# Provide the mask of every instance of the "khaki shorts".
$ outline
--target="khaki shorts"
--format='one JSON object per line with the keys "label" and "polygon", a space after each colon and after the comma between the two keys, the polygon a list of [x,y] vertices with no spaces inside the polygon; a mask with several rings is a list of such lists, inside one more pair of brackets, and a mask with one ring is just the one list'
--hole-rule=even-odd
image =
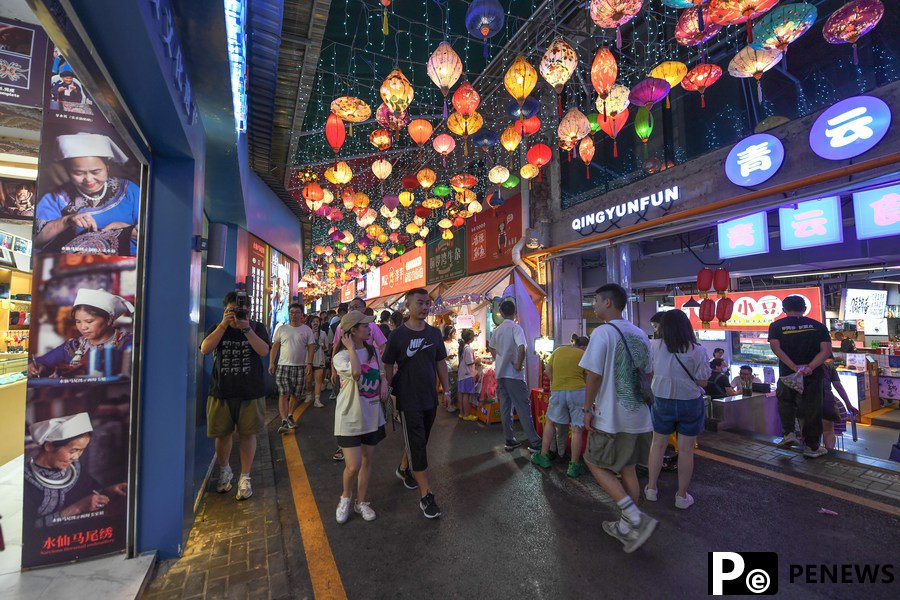
{"label": "khaki shorts", "polygon": [[587,448],[584,454],[584,460],[591,465],[618,473],[627,467],[639,464],[647,465],[652,437],[652,432],[636,434],[622,432],[614,434],[597,431],[590,431],[588,435]]}
{"label": "khaki shorts", "polygon": [[207,435],[211,438],[216,438],[232,434],[236,428],[240,435],[253,435],[262,433],[264,420],[263,413],[264,398],[259,398],[247,400],[223,400],[209,396],[207,402]]}

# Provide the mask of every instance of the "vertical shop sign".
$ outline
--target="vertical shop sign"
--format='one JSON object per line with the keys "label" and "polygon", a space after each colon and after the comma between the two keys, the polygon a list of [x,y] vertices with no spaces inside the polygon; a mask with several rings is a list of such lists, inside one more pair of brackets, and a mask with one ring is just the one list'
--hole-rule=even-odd
{"label": "vertical shop sign", "polygon": [[140,241],[140,164],[111,125],[100,115],[89,94],[57,48],[51,49],[42,78],[45,93],[34,229],[34,268],[27,393],[23,517],[23,568],[60,563],[124,550],[127,536],[132,389],[135,307],[140,298],[135,259]]}
{"label": "vertical shop sign", "polygon": [[474,274],[512,265],[512,250],[523,234],[522,225],[522,204],[521,195],[517,194],[505,200],[503,205],[495,209],[488,207],[482,212],[472,217],[467,223],[469,239],[468,262],[468,274]]}
{"label": "vertical shop sign", "polygon": [[267,244],[251,234],[248,234],[248,271],[246,281],[246,285],[251,304],[250,319],[265,324],[268,313],[266,289],[268,285],[268,277],[267,260],[268,248]]}
{"label": "vertical shop sign", "polygon": [[45,86],[44,74],[47,57],[48,39],[43,29],[37,26],[18,21],[0,18],[0,101],[7,103],[41,108]]}
{"label": "vertical shop sign", "polygon": [[797,203],[795,207],[779,208],[780,241],[782,250],[787,250],[839,243],[843,242],[843,230],[840,199],[837,195],[826,198]]}
{"label": "vertical shop sign", "polygon": [[427,285],[459,279],[466,275],[467,241],[466,229],[459,229],[455,234],[453,239],[447,240],[440,238],[427,243],[426,256],[427,263],[426,276]]}
{"label": "vertical shop sign", "polygon": [[268,247],[268,266],[267,305],[269,310],[268,321],[266,325],[269,332],[274,332],[279,325],[289,322],[289,306],[292,302],[291,281],[294,261],[275,249]]}
{"label": "vertical shop sign", "polygon": [[370,300],[381,296],[381,278],[380,267],[373,267],[370,271],[366,273],[366,290],[365,299]]}
{"label": "vertical shop sign", "polygon": [[767,253],[769,249],[769,244],[766,212],[759,212],[747,216],[731,220],[718,224],[718,247],[720,259],[732,258]]}
{"label": "vertical shop sign", "polygon": [[854,213],[857,238],[861,240],[900,235],[900,185],[896,185],[853,194]]}

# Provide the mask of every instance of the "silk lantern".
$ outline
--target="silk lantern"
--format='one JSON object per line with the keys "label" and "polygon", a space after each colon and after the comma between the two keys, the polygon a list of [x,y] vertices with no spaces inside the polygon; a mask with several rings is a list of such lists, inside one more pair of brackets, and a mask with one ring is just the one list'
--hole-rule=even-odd
{"label": "silk lantern", "polygon": [[[526,157],[529,163],[539,168],[549,163],[552,158],[552,150],[546,144],[538,143],[531,147],[528,151]],[[542,175],[539,169],[538,173],[539,181],[542,179]]]}
{"label": "silk lantern", "polygon": [[607,47],[603,46],[597,52],[592,63],[590,72],[591,82],[598,95],[597,107],[600,111],[601,101],[603,102],[603,106],[602,111],[605,116],[607,114],[606,101],[610,92],[615,84],[618,73],[618,65],[612,53]]}
{"label": "silk lantern", "polygon": [[579,156],[586,166],[586,178],[590,180],[590,164],[595,153],[595,148],[593,140],[589,135],[581,140],[578,146],[578,150]]}
{"label": "silk lantern", "polygon": [[700,63],[689,71],[681,83],[684,90],[691,91],[696,91],[700,93],[701,97],[701,108],[705,108],[705,93],[706,89],[715,83],[722,76],[722,69],[718,65],[711,63]]}
{"label": "silk lantern", "polygon": [[562,108],[560,95],[565,85],[574,73],[578,63],[578,55],[569,43],[561,36],[557,36],[548,47],[543,56],[539,65],[540,74],[555,91],[557,95],[557,114],[562,117]]}
{"label": "silk lantern", "polygon": [[334,113],[330,113],[326,121],[325,132],[327,141],[336,155],[337,155],[346,138],[346,131],[343,120]]}
{"label": "silk lantern", "polygon": [[601,130],[605,132],[608,136],[612,138],[614,143],[614,157],[618,157],[617,147],[617,143],[616,139],[618,134],[627,123],[629,112],[628,108],[624,108],[621,112],[617,113],[615,116],[611,115],[605,118],[598,115],[598,124]]}
{"label": "silk lantern", "polygon": [[452,103],[455,110],[464,118],[468,119],[477,109],[480,103],[480,95],[468,81],[461,84],[454,93],[452,99]]}
{"label": "silk lantern", "polygon": [[729,74],[735,77],[742,78],[754,77],[757,81],[758,100],[762,103],[763,99],[761,84],[761,75],[780,62],[784,54],[779,51],[763,48],[757,49],[747,45],[733,57],[728,67]]}
{"label": "silk lantern", "polygon": [[594,23],[602,28],[616,28],[616,47],[621,50],[622,44],[620,26],[628,22],[639,13],[643,5],[643,0],[591,0],[589,7],[589,14]]}
{"label": "silk lantern", "polygon": [[502,133],[500,137],[500,142],[504,149],[511,154],[517,149],[521,141],[522,137],[519,131],[513,125],[509,125]]}
{"label": "silk lantern", "polygon": [[709,323],[716,317],[716,302],[710,298],[706,298],[700,303],[699,314],[703,329],[709,328]]}
{"label": "silk lantern", "polygon": [[435,151],[442,155],[443,159],[443,166],[446,167],[446,156],[454,150],[456,144],[454,139],[449,134],[443,133],[435,137],[432,144]]}
{"label": "silk lantern", "polygon": [[858,60],[856,44],[859,38],[866,34],[880,22],[884,12],[884,6],[880,0],[852,0],[835,11],[827,20],[823,27],[823,35],[826,41],[831,44],[837,44],[848,43],[852,44],[854,64],[858,64]]}
{"label": "silk lantern", "polygon": [[419,187],[419,183],[417,177],[414,175],[408,175],[401,178],[401,183],[406,190],[413,191]]}
{"label": "silk lantern", "polygon": [[731,298],[723,297],[716,302],[716,317],[721,327],[726,326],[727,322],[732,318],[734,310],[734,302]]}
{"label": "silk lantern", "polygon": [[756,39],[752,46],[773,49],[783,52],[787,52],[788,46],[807,32],[813,25],[817,17],[817,9],[812,4],[801,2],[776,7],[754,24]]}
{"label": "silk lantern", "polygon": [[385,79],[380,88],[380,95],[385,105],[394,113],[402,113],[408,108],[412,101],[414,93],[411,84],[399,68],[395,68]]}
{"label": "silk lantern", "polygon": [[361,99],[349,96],[343,96],[333,100],[330,107],[332,112],[344,121],[349,123],[349,135],[352,136],[352,127],[353,123],[363,122],[371,117],[372,111],[368,104]]}
{"label": "silk lantern", "polygon": [[380,151],[382,151],[389,149],[391,145],[391,136],[389,132],[384,129],[376,129],[371,132],[369,138],[370,144]]}
{"label": "silk lantern", "polygon": [[720,267],[714,272],[713,281],[713,287],[720,297],[724,297],[729,287],[730,281],[730,276],[727,269]]}
{"label": "silk lantern", "polygon": [[392,165],[389,160],[381,159],[374,161],[371,168],[374,175],[381,181],[385,180],[392,173]]}
{"label": "silk lantern", "polygon": [[421,187],[427,190],[429,188],[434,184],[436,180],[436,176],[435,172],[431,169],[426,167],[418,171],[416,175],[416,179]]}
{"label": "silk lantern", "polygon": [[497,0],[474,0],[468,7],[465,18],[466,30],[474,37],[482,39],[484,58],[488,57],[487,39],[494,36],[502,29],[505,19],[504,9]]}
{"label": "silk lantern", "polygon": [[752,20],[756,19],[773,8],[780,0],[710,0],[709,15],[713,22],[722,25],[728,25],[746,23],[747,27],[747,44],[753,44]]}
{"label": "silk lantern", "polygon": [[533,90],[537,81],[537,73],[524,56],[518,55],[504,76],[504,85],[507,91],[520,106]]}
{"label": "silk lantern", "polygon": [[709,267],[703,267],[698,273],[696,282],[701,298],[705,298],[708,296],[708,292],[712,289],[714,277],[714,273]]}
{"label": "silk lantern", "polygon": [[708,14],[709,5],[691,7],[681,13],[676,24],[675,33],[675,40],[683,46],[690,47],[698,45],[709,40],[721,31],[722,26],[711,21]]}
{"label": "silk lantern", "polygon": [[[664,61],[652,69],[650,73],[651,77],[665,80],[670,86],[670,90],[680,84],[688,71],[687,67],[683,62],[677,61]],[[669,94],[666,94],[666,108],[670,108],[670,103]]]}
{"label": "silk lantern", "polygon": [[565,141],[571,145],[589,135],[591,130],[590,123],[585,115],[578,108],[571,108],[561,120],[558,126],[558,137],[561,141]]}
{"label": "silk lantern", "polygon": [[430,122],[424,119],[416,119],[411,121],[407,127],[408,132],[412,140],[420,147],[430,138],[433,132],[433,128]]}
{"label": "silk lantern", "polygon": [[441,91],[444,98],[443,111],[443,118],[446,120],[448,114],[447,97],[449,90],[458,80],[462,73],[463,65],[458,55],[453,49],[449,42],[443,41],[437,47],[429,59],[426,66],[428,75],[431,80]]}

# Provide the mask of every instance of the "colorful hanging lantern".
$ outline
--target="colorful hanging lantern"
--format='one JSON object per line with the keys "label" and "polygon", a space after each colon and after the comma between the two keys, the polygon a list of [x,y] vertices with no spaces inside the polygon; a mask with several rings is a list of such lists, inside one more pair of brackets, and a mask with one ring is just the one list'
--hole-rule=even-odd
{"label": "colorful hanging lantern", "polygon": [[434,184],[436,180],[436,176],[435,172],[431,169],[426,167],[419,170],[416,175],[416,179],[421,187],[427,190],[429,188]]}
{"label": "colorful hanging lantern", "polygon": [[495,146],[499,141],[499,136],[493,130],[482,128],[472,136],[472,140],[475,145],[481,147],[483,152],[487,152],[489,148]]}
{"label": "colorful hanging lantern", "polygon": [[440,134],[435,137],[432,143],[434,150],[443,157],[443,166],[446,166],[446,156],[450,154],[455,148],[456,143],[452,136],[448,134]]}
{"label": "colorful hanging lantern", "polygon": [[539,113],[540,109],[540,104],[539,100],[533,97],[527,97],[521,105],[515,100],[510,100],[507,105],[507,112],[512,119],[517,120],[527,119]]}
{"label": "colorful hanging lantern", "polygon": [[709,40],[721,31],[722,25],[712,22],[709,16],[709,5],[691,7],[681,13],[677,22],[675,32],[675,38],[678,43],[687,47],[693,47]]}
{"label": "colorful hanging lantern", "polygon": [[684,90],[700,92],[701,98],[701,107],[705,109],[705,99],[704,95],[707,88],[714,84],[722,76],[722,69],[718,65],[711,63],[701,63],[689,71],[681,83]]}
{"label": "colorful hanging lantern", "polygon": [[[654,122],[651,111],[645,107],[641,106],[638,110],[635,120],[635,131],[638,136],[645,145],[648,141],[653,129]],[[646,145],[645,147],[645,154],[646,152]]]}
{"label": "colorful hanging lantern", "polygon": [[540,168],[541,167],[549,163],[552,158],[552,151],[550,147],[542,143],[537,143],[528,150],[526,157],[528,162]]}
{"label": "colorful hanging lantern", "polygon": [[440,89],[444,99],[444,107],[443,118],[447,119],[447,96],[450,90],[462,74],[463,66],[459,56],[453,49],[449,42],[443,41],[437,47],[429,59],[426,66],[428,75],[432,82]]}
{"label": "colorful hanging lantern", "polygon": [[405,208],[409,208],[413,204],[414,200],[414,196],[412,192],[408,191],[402,191],[398,196],[399,201],[401,206]]}
{"label": "colorful hanging lantern", "polygon": [[789,45],[798,39],[811,28],[817,17],[817,9],[812,4],[802,2],[776,7],[767,14],[754,25],[756,39],[752,45],[757,48],[773,49],[785,53]]}
{"label": "colorful hanging lantern", "polygon": [[382,159],[374,161],[371,168],[374,175],[381,181],[382,181],[389,177],[392,171],[392,165],[390,161]]}
{"label": "colorful hanging lantern", "polygon": [[504,77],[504,84],[507,91],[518,104],[521,107],[526,99],[534,89],[537,81],[537,73],[524,56],[518,55],[507,71]]}
{"label": "colorful hanging lantern", "polygon": [[423,201],[422,206],[426,208],[431,210],[435,210],[439,209],[443,207],[443,203],[440,199],[432,197],[428,197]]}
{"label": "colorful hanging lantern", "polygon": [[347,96],[342,96],[332,101],[331,106],[331,111],[344,121],[350,123],[349,135],[352,135],[352,124],[361,122],[370,118],[372,113],[371,109],[367,103],[358,98]]}
{"label": "colorful hanging lantern", "polygon": [[454,237],[454,235],[450,229],[443,229],[441,235],[442,239],[447,240],[452,240]]}
{"label": "colorful hanging lantern", "polygon": [[390,219],[396,217],[397,213],[396,207],[395,209],[388,208],[388,205],[383,205],[379,211],[382,216],[386,219]]}
{"label": "colorful hanging lantern", "polygon": [[578,141],[589,135],[591,131],[590,123],[585,115],[578,108],[571,108],[561,120],[558,126],[558,138],[573,146]]}
{"label": "colorful hanging lantern", "polygon": [[391,210],[396,210],[398,206],[400,201],[398,197],[394,195],[387,195],[383,197],[383,202],[384,206]]}
{"label": "colorful hanging lantern", "polygon": [[773,8],[780,0],[710,0],[709,15],[713,22],[722,25],[747,24],[747,44],[753,44],[752,20],[758,18]]}
{"label": "colorful hanging lantern", "polygon": [[419,183],[417,177],[414,175],[407,175],[402,178],[401,181],[402,186],[406,189],[412,191],[419,187]]}
{"label": "colorful hanging lantern", "polygon": [[727,322],[732,318],[734,310],[734,302],[731,298],[723,297],[716,302],[716,318],[722,327],[726,326]]}
{"label": "colorful hanging lantern", "polygon": [[483,124],[483,119],[479,112],[472,113],[468,118],[464,118],[459,112],[453,112],[447,120],[447,127],[451,132],[464,138],[464,155],[468,157],[468,136],[480,130]]}
{"label": "colorful hanging lantern", "polygon": [[668,95],[670,88],[670,84],[664,79],[653,77],[648,77],[640,82],[629,91],[629,102],[637,106],[643,107],[649,110],[658,102]]}
{"label": "colorful hanging lantern", "polygon": [[466,28],[470,35],[483,41],[483,54],[486,59],[488,55],[487,39],[494,36],[502,29],[505,19],[504,9],[497,0],[474,0],[469,6],[465,17]]}
{"label": "colorful hanging lantern", "polygon": [[328,144],[331,146],[336,156],[342,146],[346,138],[346,131],[343,120],[332,112],[326,120],[325,133]]}
{"label": "colorful hanging lantern", "polygon": [[432,189],[432,193],[436,196],[441,198],[446,197],[453,191],[448,185],[444,184],[438,184]]}
{"label": "colorful hanging lantern", "polygon": [[[618,65],[611,51],[603,45],[597,52],[593,60],[590,71],[591,83],[598,95],[597,106],[606,116],[606,101],[615,84],[618,73]],[[603,103],[601,110],[601,100]]]}
{"label": "colorful hanging lantern", "polygon": [[493,166],[488,173],[488,179],[494,184],[499,186],[509,179],[510,174],[508,169],[500,165]]}
{"label": "colorful hanging lantern", "polygon": [[306,185],[302,190],[302,196],[307,203],[314,202],[318,203],[322,201],[324,197],[324,191],[317,183],[313,182]]}
{"label": "colorful hanging lantern", "polygon": [[605,118],[598,116],[598,123],[600,127],[607,135],[613,139],[614,145],[614,151],[613,156],[618,158],[617,143],[616,139],[618,134],[626,124],[629,116],[629,111],[627,107],[622,110],[615,115],[610,115]]}
{"label": "colorful hanging lantern", "polygon": [[399,68],[395,68],[385,79],[380,88],[380,95],[385,105],[394,113],[401,113],[407,110],[412,101],[414,93],[411,84]]}
{"label": "colorful hanging lantern", "polygon": [[391,136],[389,132],[384,129],[376,129],[371,132],[369,138],[370,144],[380,151],[384,151],[390,148],[391,144]]}
{"label": "colorful hanging lantern", "polygon": [[[680,83],[688,72],[687,66],[683,62],[677,61],[664,61],[652,69],[650,73],[651,77],[665,80],[670,86],[670,91]],[[666,95],[666,108],[670,108],[670,102],[668,92]]]}
{"label": "colorful hanging lantern", "polygon": [[541,119],[536,115],[528,118],[523,121],[515,121],[514,126],[520,134],[526,137],[533,135],[539,131],[541,126]]}
{"label": "colorful hanging lantern", "polygon": [[586,166],[586,178],[590,180],[590,165],[595,153],[595,146],[593,140],[589,135],[581,140],[578,146],[578,150],[579,156]]}
{"label": "colorful hanging lantern", "polygon": [[478,178],[474,175],[463,173],[451,177],[450,182],[451,187],[452,187],[458,191],[465,190],[469,190],[477,184]]}
{"label": "colorful hanging lantern", "polygon": [[701,301],[699,309],[699,316],[703,329],[708,329],[710,322],[716,317],[716,302],[710,298],[706,298]]}
{"label": "colorful hanging lantern", "polygon": [[519,176],[513,173],[510,173],[509,177],[502,185],[503,188],[510,189],[519,186],[521,181]]}
{"label": "colorful hanging lantern", "polygon": [[398,132],[408,125],[410,120],[408,112],[404,111],[399,113],[394,113],[386,104],[382,103],[376,111],[376,120],[382,127],[391,131]]}
{"label": "colorful hanging lantern", "polygon": [[522,179],[529,180],[540,174],[540,169],[536,166],[530,163],[525,163],[520,169],[520,174]]}
{"label": "colorful hanging lantern", "polygon": [[720,297],[724,297],[730,285],[730,275],[727,269],[720,267],[714,272],[713,279],[713,287]]}
{"label": "colorful hanging lantern", "polygon": [[714,272],[709,267],[702,267],[698,273],[696,283],[699,293],[701,298],[706,298],[709,291],[713,288]]}
{"label": "colorful hanging lantern", "polygon": [[732,59],[728,67],[729,74],[735,77],[742,78],[754,77],[757,81],[758,97],[760,103],[763,99],[760,79],[763,73],[772,68],[781,61],[783,54],[777,50],[765,49],[756,49],[748,45],[738,52]]}
{"label": "colorful hanging lantern", "polygon": [[349,166],[346,162],[341,161],[329,168],[325,172],[325,178],[334,185],[345,185],[351,181],[353,173]]}
{"label": "colorful hanging lantern", "polygon": [[639,13],[643,5],[643,0],[591,0],[589,9],[590,17],[596,25],[602,28],[616,28],[616,47],[621,50],[622,43],[620,27],[628,22]]}
{"label": "colorful hanging lantern", "polygon": [[424,119],[416,119],[411,121],[407,127],[408,132],[412,140],[421,148],[426,141],[430,138],[433,132],[433,128],[430,122]]}
{"label": "colorful hanging lantern", "polygon": [[522,136],[514,125],[509,125],[503,132],[500,137],[500,143],[506,151],[510,153],[510,154],[516,150],[521,142]]}
{"label": "colorful hanging lantern", "polygon": [[606,117],[614,117],[626,109],[630,104],[629,99],[630,89],[623,85],[614,85],[601,106],[601,100],[598,98],[596,105],[598,111],[605,113]]}
{"label": "colorful hanging lantern", "polygon": [[452,99],[452,103],[454,108],[464,119],[468,119],[477,109],[480,103],[480,95],[468,81],[461,84],[454,93]]}
{"label": "colorful hanging lantern", "polygon": [[866,34],[878,24],[884,14],[884,7],[881,0],[852,0],[838,9],[828,18],[823,27],[823,35],[826,41],[831,44],[841,44],[848,43],[852,44],[854,64],[858,64],[857,48],[856,44],[859,38]]}
{"label": "colorful hanging lantern", "polygon": [[578,57],[576,52],[564,38],[557,36],[548,47],[543,56],[539,66],[540,74],[553,88],[557,95],[558,115],[562,116],[562,109],[560,95],[565,85],[574,73],[578,63]]}

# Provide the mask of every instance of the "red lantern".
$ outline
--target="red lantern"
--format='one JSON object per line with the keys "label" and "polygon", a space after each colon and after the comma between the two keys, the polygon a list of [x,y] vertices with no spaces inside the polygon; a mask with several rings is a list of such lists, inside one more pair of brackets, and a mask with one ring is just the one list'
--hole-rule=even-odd
{"label": "red lantern", "polygon": [[468,119],[477,109],[480,103],[480,96],[469,82],[463,82],[454,93],[452,97],[452,103],[454,108],[463,118]]}
{"label": "red lantern", "polygon": [[549,163],[552,157],[552,151],[546,144],[538,143],[531,147],[528,151],[526,156],[528,162],[540,168],[541,167]]}
{"label": "red lantern", "polygon": [[418,206],[414,212],[416,216],[423,219],[427,219],[431,214],[431,210],[422,206]]}
{"label": "red lantern", "polygon": [[590,180],[590,164],[595,153],[595,147],[591,136],[588,136],[580,141],[578,148],[579,156],[586,166],[587,179]]}
{"label": "red lantern", "polygon": [[314,182],[312,182],[305,186],[302,191],[303,198],[308,202],[318,202],[324,199],[324,191],[321,186]]}
{"label": "red lantern", "polygon": [[336,155],[342,146],[346,138],[346,131],[344,123],[335,113],[331,113],[326,122],[325,132],[327,141]]}
{"label": "red lantern", "polygon": [[705,298],[700,304],[699,313],[699,317],[702,323],[703,328],[705,329],[709,327],[709,323],[716,317],[716,302],[709,298]]}
{"label": "red lantern", "polygon": [[605,117],[599,114],[597,120],[600,127],[607,135],[613,139],[614,143],[614,157],[618,157],[616,138],[618,134],[626,124],[629,116],[629,109],[625,108],[620,112],[614,116]]}
{"label": "red lantern", "polygon": [[697,285],[701,298],[706,298],[713,284],[714,274],[712,270],[707,267],[703,267],[699,272],[697,276]]}
{"label": "red lantern", "polygon": [[540,118],[536,115],[524,120],[517,120],[514,125],[519,134],[528,137],[538,132],[540,128],[541,124]]}
{"label": "red lantern", "polygon": [[408,175],[402,178],[401,182],[404,188],[411,191],[416,189],[420,186],[417,177],[414,175]]}
{"label": "red lantern", "polygon": [[729,287],[730,277],[728,270],[720,267],[715,272],[713,278],[713,287],[720,297],[724,297]]}
{"label": "red lantern", "polygon": [[408,124],[408,131],[411,139],[420,147],[429,139],[433,132],[433,128],[429,121],[422,119],[415,119]]}
{"label": "red lantern", "polygon": [[720,326],[724,327],[733,315],[734,307],[734,302],[731,298],[723,297],[716,304],[716,316]]}

